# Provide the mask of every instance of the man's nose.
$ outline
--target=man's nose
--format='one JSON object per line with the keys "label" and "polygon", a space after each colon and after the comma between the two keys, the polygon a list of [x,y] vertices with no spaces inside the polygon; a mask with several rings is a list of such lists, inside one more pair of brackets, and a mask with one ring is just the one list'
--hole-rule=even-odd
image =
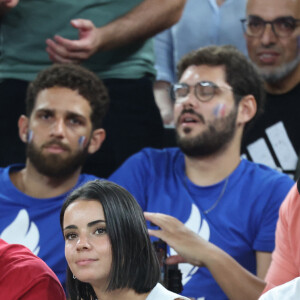
{"label": "man's nose", "polygon": [[60,137],[64,137],[65,135],[65,124],[63,118],[58,118],[60,119],[56,119],[54,123],[52,124],[51,133],[53,136]]}
{"label": "man's nose", "polygon": [[266,24],[264,31],[261,37],[261,43],[264,45],[270,45],[276,43],[277,39],[278,39],[271,24]]}

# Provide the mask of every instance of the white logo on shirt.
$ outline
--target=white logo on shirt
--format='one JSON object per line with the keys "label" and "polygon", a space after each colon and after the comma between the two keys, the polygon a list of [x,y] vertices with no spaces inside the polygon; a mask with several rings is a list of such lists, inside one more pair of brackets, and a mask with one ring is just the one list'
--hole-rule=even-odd
{"label": "white logo on shirt", "polygon": [[[204,239],[208,241],[210,237],[210,230],[207,221],[204,219],[202,220],[201,214],[198,208],[195,204],[192,204],[190,217],[189,218],[185,223],[186,226],[193,231],[199,235]],[[182,284],[184,285],[192,278],[193,274],[197,273],[198,268],[190,264],[184,263],[178,265],[182,273]],[[170,248],[170,254],[173,255],[177,254],[174,249]]]}
{"label": "white logo on shirt", "polygon": [[30,221],[28,212],[24,209],[21,209],[18,214],[11,224],[10,224],[4,229],[0,235],[0,239],[1,238],[10,244],[21,244],[25,246],[31,250],[37,256],[41,247],[38,246],[40,237],[39,231],[35,223]]}

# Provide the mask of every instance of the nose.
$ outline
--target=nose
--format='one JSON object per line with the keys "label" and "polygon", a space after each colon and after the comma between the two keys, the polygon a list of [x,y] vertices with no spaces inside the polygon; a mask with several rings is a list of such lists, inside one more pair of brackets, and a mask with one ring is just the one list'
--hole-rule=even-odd
{"label": "nose", "polygon": [[61,137],[61,138],[65,136],[65,124],[63,118],[58,118],[60,119],[56,119],[54,123],[52,125],[51,131],[51,135],[57,137]]}
{"label": "nose", "polygon": [[91,247],[91,245],[88,239],[89,238],[84,235],[81,235],[77,241],[76,246],[76,250],[79,252],[85,250],[89,250]]}
{"label": "nose", "polygon": [[263,35],[261,37],[261,43],[266,46],[274,44],[277,40],[277,37],[275,33],[271,24],[266,24],[266,26],[264,30]]}
{"label": "nose", "polygon": [[194,87],[192,87],[189,92],[186,96],[180,99],[180,101],[178,101],[178,104],[180,104],[185,108],[189,107],[189,108],[198,106],[199,102],[199,101],[196,97]]}

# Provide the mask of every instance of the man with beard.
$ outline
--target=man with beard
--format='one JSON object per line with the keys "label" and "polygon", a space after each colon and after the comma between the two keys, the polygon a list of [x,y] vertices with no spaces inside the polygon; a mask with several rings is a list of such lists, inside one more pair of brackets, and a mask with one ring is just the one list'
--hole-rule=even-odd
{"label": "man with beard", "polygon": [[298,120],[300,113],[300,106],[299,102],[300,92],[300,56],[299,52],[300,18],[300,0],[248,0],[247,7],[247,15],[246,19],[242,21],[250,59],[256,66],[264,81],[264,86],[267,93],[265,111],[250,131],[246,132],[242,150],[252,161],[265,164],[273,168],[277,168],[288,174],[297,178],[299,174],[295,174],[300,148],[300,137],[298,127]]}
{"label": "man with beard", "polygon": [[12,165],[6,168],[0,169],[0,238],[9,243],[23,244],[47,263],[57,275],[61,282],[65,284],[66,262],[64,256],[64,241],[60,231],[59,220],[59,215],[62,203],[70,191],[95,177],[90,175],[80,174],[82,166],[87,155],[96,152],[105,138],[105,131],[101,128],[104,115],[107,109],[109,100],[107,92],[102,82],[96,75],[80,66],[63,64],[53,66],[41,72],[28,88],[26,102],[26,116],[22,115],[18,120],[20,140],[27,144],[26,165]]}
{"label": "man with beard", "polygon": [[[110,178],[112,180],[128,189],[136,198],[144,211],[158,212],[174,216],[203,238],[224,250],[245,268],[263,279],[271,259],[271,253],[274,248],[274,235],[279,206],[294,182],[289,177],[265,166],[256,164],[240,158],[240,148],[244,127],[249,126],[256,114],[261,108],[264,97],[262,83],[259,76],[250,62],[237,50],[231,46],[212,46],[194,51],[183,57],[178,66],[179,83],[173,85],[172,92],[175,103],[174,111],[178,148],[167,148],[163,150],[145,149],[128,159]],[[185,264],[179,267],[183,274],[183,295],[197,299],[228,299],[207,269]],[[175,254],[171,248],[170,253]]]}

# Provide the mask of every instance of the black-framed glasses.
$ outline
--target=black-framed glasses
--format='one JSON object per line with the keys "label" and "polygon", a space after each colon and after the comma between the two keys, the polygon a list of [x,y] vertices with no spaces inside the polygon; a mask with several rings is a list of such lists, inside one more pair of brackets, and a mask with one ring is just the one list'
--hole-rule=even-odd
{"label": "black-framed glasses", "polygon": [[247,36],[254,37],[261,37],[264,33],[266,25],[270,23],[273,33],[278,37],[289,37],[293,33],[295,29],[300,23],[300,19],[296,19],[290,16],[282,17],[277,18],[271,21],[266,21],[259,17],[250,15],[247,19],[241,19],[242,24],[244,32]]}
{"label": "black-framed glasses", "polygon": [[202,102],[206,102],[210,100],[217,94],[218,90],[223,89],[228,90],[232,90],[232,88],[228,87],[221,87],[210,81],[199,81],[201,82],[197,82],[194,86],[189,86],[188,84],[184,83],[177,83],[172,85],[170,91],[171,97],[174,101],[178,102],[183,101],[186,96],[190,93],[191,88],[194,88],[194,93],[197,99]]}

